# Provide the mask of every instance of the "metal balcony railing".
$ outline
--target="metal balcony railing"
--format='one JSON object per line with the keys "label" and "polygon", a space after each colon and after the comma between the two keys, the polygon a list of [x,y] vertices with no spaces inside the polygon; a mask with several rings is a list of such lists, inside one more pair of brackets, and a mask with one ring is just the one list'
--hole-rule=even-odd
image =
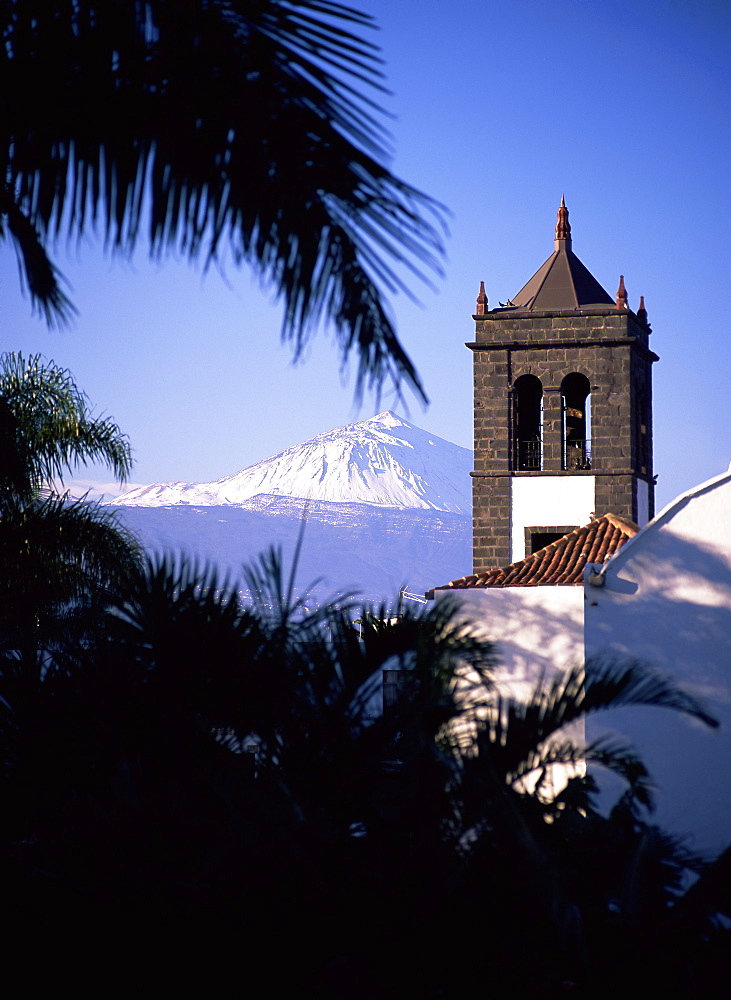
{"label": "metal balcony railing", "polygon": [[529,441],[518,441],[516,449],[516,466],[519,471],[540,471],[542,467],[542,445],[540,441],[533,440]]}
{"label": "metal balcony railing", "polygon": [[590,440],[567,440],[565,444],[564,469],[569,470],[587,470],[591,469],[591,444]]}

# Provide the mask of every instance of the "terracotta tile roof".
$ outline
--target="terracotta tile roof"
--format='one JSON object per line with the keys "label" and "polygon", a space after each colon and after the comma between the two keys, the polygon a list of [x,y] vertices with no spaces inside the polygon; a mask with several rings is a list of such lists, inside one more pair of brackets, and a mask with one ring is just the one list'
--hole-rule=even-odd
{"label": "terracotta tile roof", "polygon": [[588,563],[603,563],[640,529],[635,523],[618,515],[609,513],[593,520],[588,524],[574,530],[520,561],[503,568],[460,578],[434,590],[440,590],[522,586],[577,586],[582,584],[584,567]]}

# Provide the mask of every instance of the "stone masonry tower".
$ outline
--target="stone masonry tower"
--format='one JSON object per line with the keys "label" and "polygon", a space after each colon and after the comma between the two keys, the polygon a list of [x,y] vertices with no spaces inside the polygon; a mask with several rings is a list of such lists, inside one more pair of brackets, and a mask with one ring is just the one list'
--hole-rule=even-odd
{"label": "stone masonry tower", "polygon": [[651,366],[658,358],[649,348],[650,329],[642,297],[637,312],[629,310],[623,276],[614,301],[573,252],[568,212],[562,197],[552,254],[514,298],[490,310],[482,282],[477,300],[475,342],[467,344],[474,356],[473,572],[477,573],[508,565],[596,516],[611,512],[643,524],[654,515]]}

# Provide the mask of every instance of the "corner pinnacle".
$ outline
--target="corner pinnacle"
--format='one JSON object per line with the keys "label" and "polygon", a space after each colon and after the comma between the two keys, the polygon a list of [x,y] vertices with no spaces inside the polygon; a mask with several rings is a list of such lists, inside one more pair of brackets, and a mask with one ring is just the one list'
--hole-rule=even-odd
{"label": "corner pinnacle", "polygon": [[619,285],[616,295],[616,309],[628,309],[627,293],[624,282],[624,276],[620,274]]}

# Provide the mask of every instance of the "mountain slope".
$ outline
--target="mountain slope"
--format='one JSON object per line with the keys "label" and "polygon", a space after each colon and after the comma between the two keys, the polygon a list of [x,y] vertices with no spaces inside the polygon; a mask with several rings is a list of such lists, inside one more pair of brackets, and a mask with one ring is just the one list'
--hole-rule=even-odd
{"label": "mountain slope", "polygon": [[298,537],[304,525],[303,545],[294,588],[300,595],[311,589],[315,601],[353,591],[372,603],[393,603],[402,585],[420,594],[439,582],[467,574],[471,564],[470,470],[471,452],[431,435],[387,410],[373,418],[326,432],[233,475],[208,484],[160,484],[134,489],[110,504],[151,553],[179,553],[214,566],[241,585],[243,569],[273,544],[282,550],[286,568],[291,568]]}
{"label": "mountain slope", "polygon": [[295,593],[311,592],[317,601],[351,591],[374,603],[393,603],[401,586],[421,595],[436,584],[465,574],[471,567],[471,519],[459,513],[359,504],[320,503],[273,496],[262,496],[240,505],[192,506],[182,504],[169,507],[129,506],[117,508],[122,522],[138,536],[147,550],[158,554],[185,552],[188,556],[213,565],[233,580],[242,581],[242,566],[251,564],[272,544],[282,549],[286,572],[290,571],[298,537],[304,521],[303,545],[295,581]]}
{"label": "mountain slope", "polygon": [[211,483],[197,484],[182,483],[156,484],[130,491],[114,501],[115,506],[161,506],[182,505],[203,506],[244,503],[257,495],[292,497],[335,503],[353,503],[402,508],[413,508],[466,514],[471,511],[470,482],[472,452],[428,433],[388,410],[372,418],[328,431],[241,471]]}

